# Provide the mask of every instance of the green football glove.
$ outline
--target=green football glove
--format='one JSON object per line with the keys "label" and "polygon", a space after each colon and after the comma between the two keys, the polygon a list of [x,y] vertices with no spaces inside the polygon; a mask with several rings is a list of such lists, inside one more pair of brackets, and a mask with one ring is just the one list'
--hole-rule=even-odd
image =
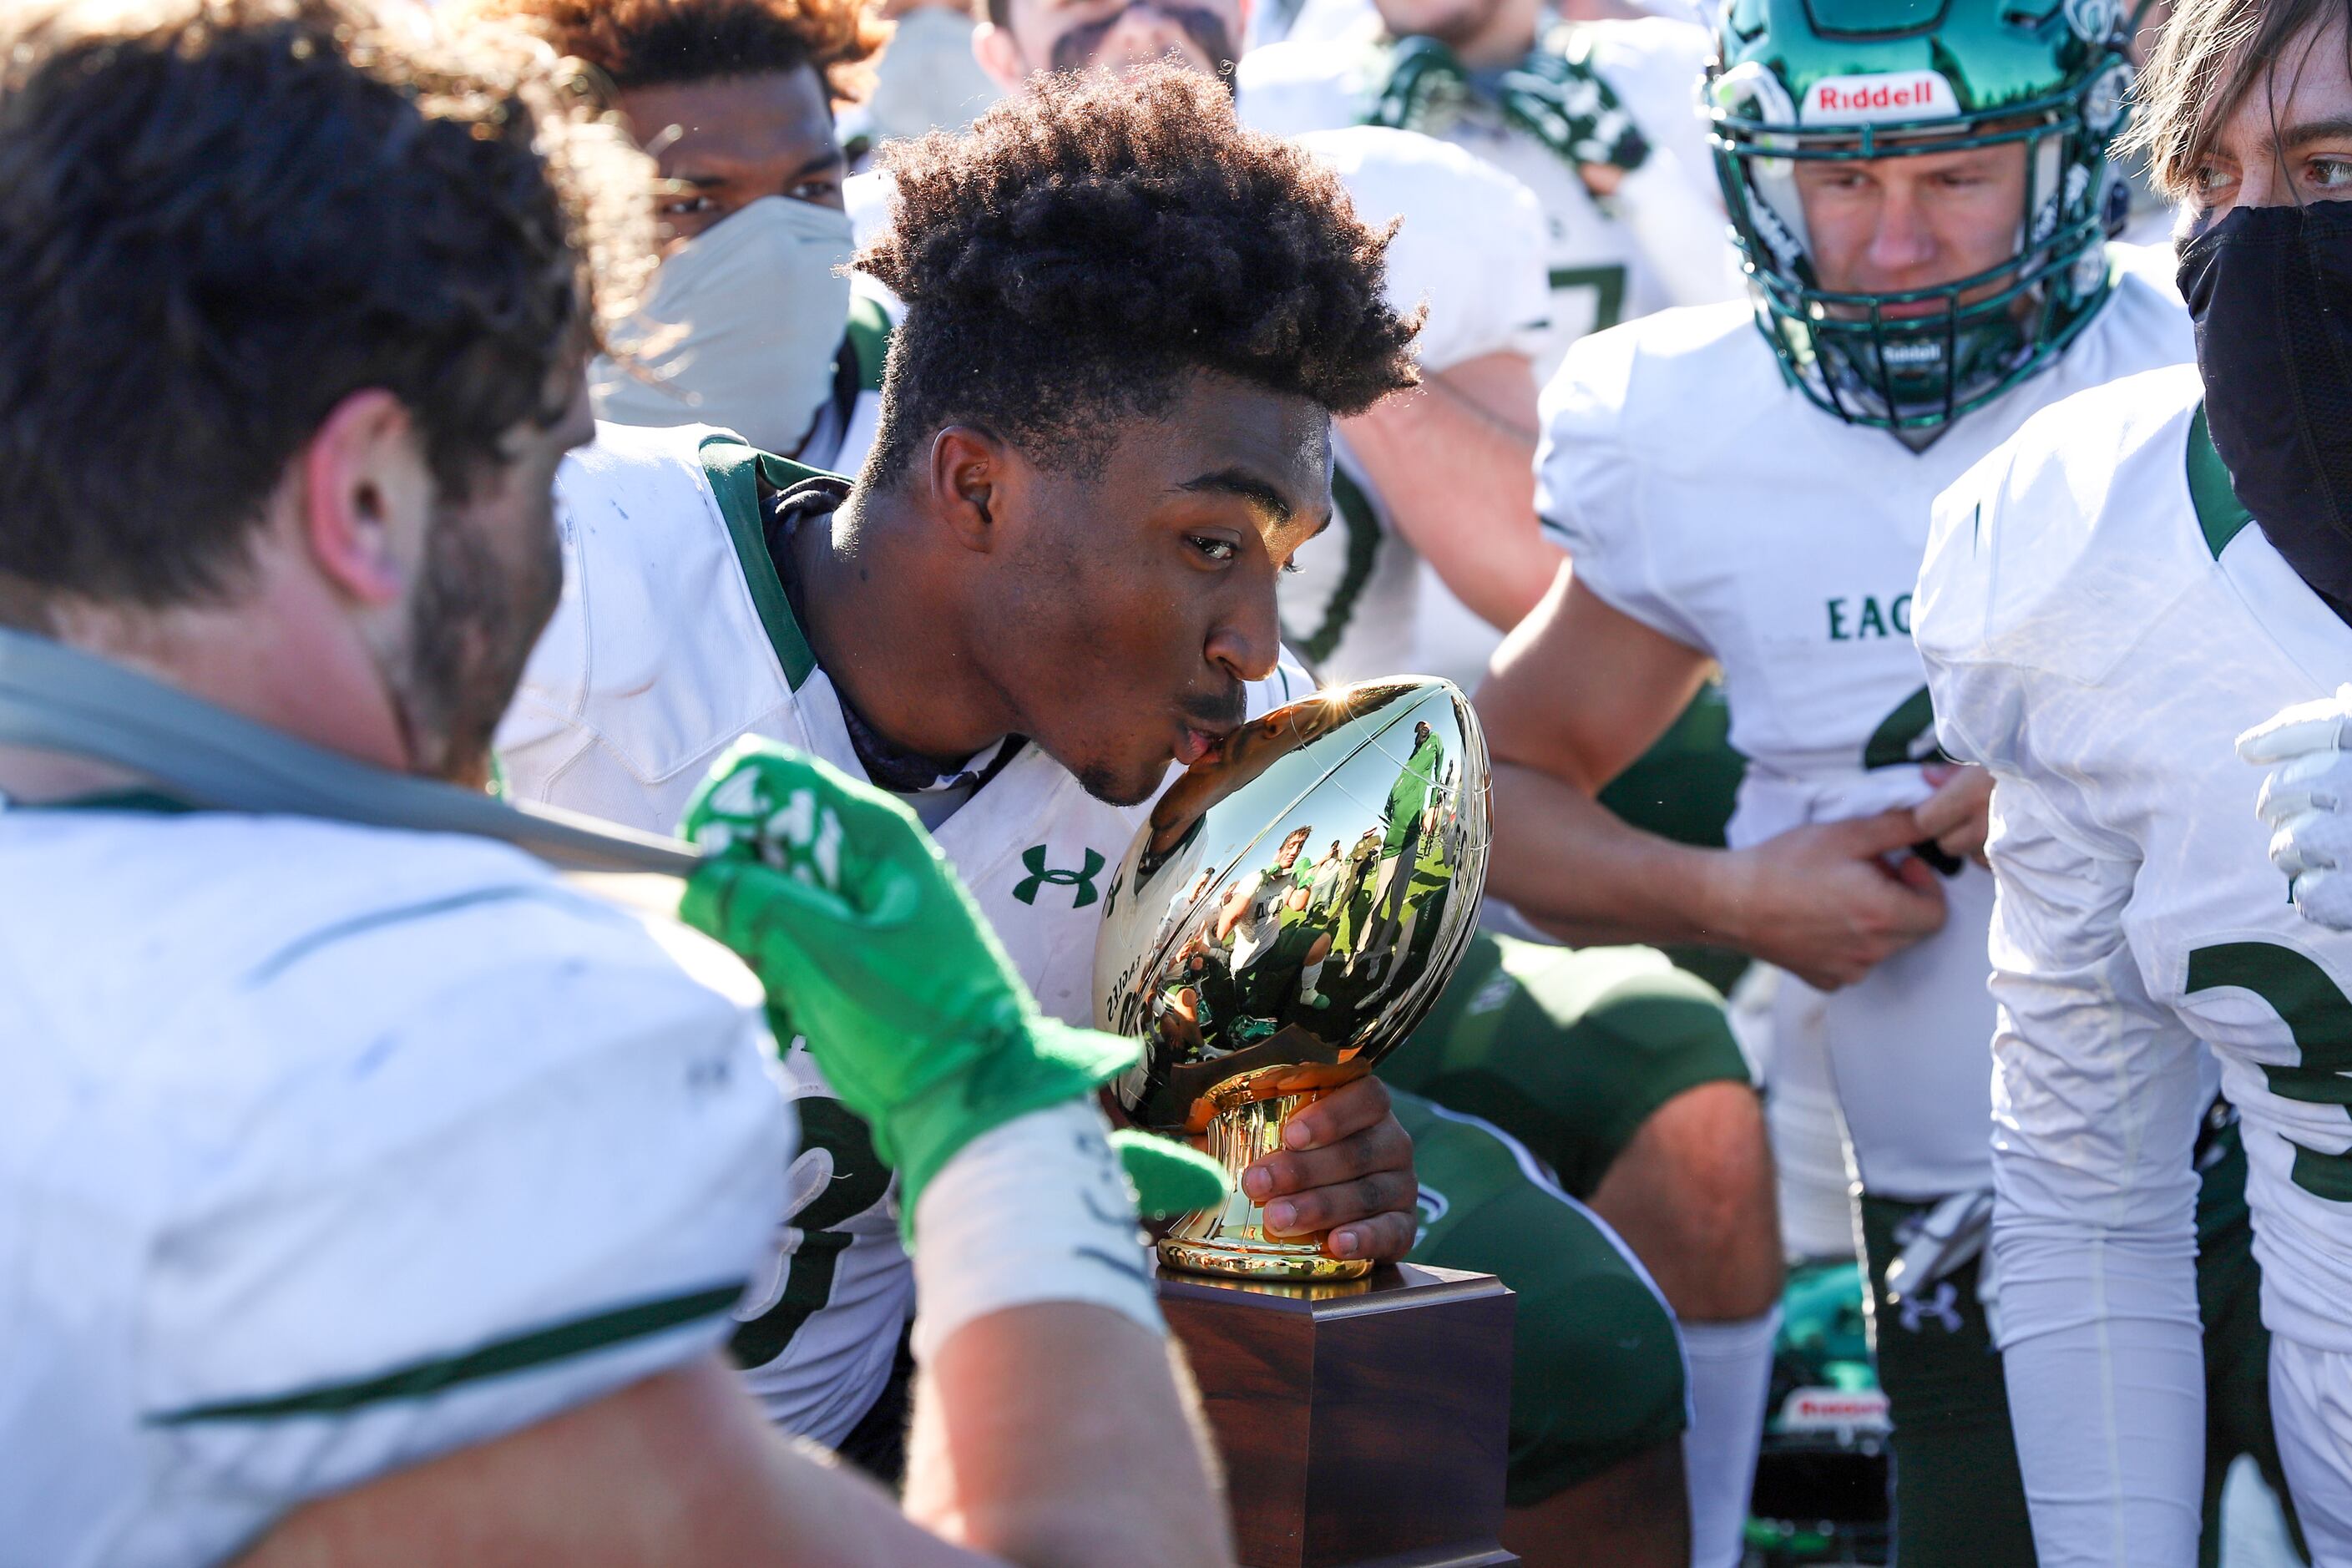
{"label": "green football glove", "polygon": [[1214,1159],[1171,1138],[1134,1130],[1113,1131],[1108,1138],[1135,1192],[1139,1214],[1146,1219],[1168,1218],[1223,1204],[1232,1190],[1225,1171]]}
{"label": "green football glove", "polygon": [[[1044,1018],[993,934],[935,844],[903,805],[816,760],[748,740],[725,755],[690,804],[681,831],[711,858],[688,883],[680,917],[743,957],[763,983],[779,1039],[803,1037],[839,1100],[870,1126],[877,1152],[900,1173],[902,1233],[909,1237],[921,1188],[971,1139],[1020,1115],[1087,1093],[1128,1070],[1140,1057],[1140,1043]],[[1148,1155],[1154,1188],[1165,1186],[1164,1160]]]}

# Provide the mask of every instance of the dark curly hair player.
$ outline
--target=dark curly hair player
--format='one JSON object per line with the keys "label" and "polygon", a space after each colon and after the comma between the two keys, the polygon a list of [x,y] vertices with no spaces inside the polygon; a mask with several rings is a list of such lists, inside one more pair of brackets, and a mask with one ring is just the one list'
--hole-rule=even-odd
{"label": "dark curly hair player", "polygon": [[818,479],[792,495],[772,541],[820,663],[874,730],[926,756],[959,760],[1008,734],[1027,736],[1105,801],[1136,803],[1158,786],[1171,755],[1189,763],[1241,718],[1243,682],[1265,676],[1279,656],[1273,575],[1328,518],[1329,421],[1416,383],[1409,346],[1417,326],[1383,302],[1384,235],[1359,223],[1335,177],[1288,143],[1243,129],[1217,83],[1170,67],[1114,82],[1066,77],[993,109],[965,136],[936,134],[885,153],[898,192],[895,227],[857,262],[905,299],[908,315],[892,340],[877,441],[854,492]]}
{"label": "dark curly hair player", "polygon": [[[893,235],[860,259],[906,302],[887,356],[876,445],[856,481],[757,452],[724,431],[614,426],[559,479],[573,592],[540,645],[500,743],[509,785],[519,796],[660,831],[677,825],[693,783],[747,733],[793,745],[900,796],[932,832],[1048,1017],[1091,1020],[1094,953],[1114,866],[1172,763],[1206,756],[1248,712],[1306,693],[1307,679],[1280,658],[1276,575],[1330,515],[1331,419],[1412,384],[1413,323],[1383,302],[1387,236],[1360,222],[1336,180],[1293,145],[1243,129],[1213,80],[1158,67],[1128,80],[1064,79],[984,114],[969,134],[901,144],[887,154],[899,205]],[[824,1149],[833,1176],[790,1217],[793,1261],[782,1285],[751,1304],[730,1349],[772,1419],[881,1474],[896,1473],[908,1408],[896,1362],[910,1277],[925,1261],[900,1249],[886,1155],[818,1081],[798,1080],[805,1147]],[[1412,1247],[1415,1212],[1410,1144],[1377,1079],[1365,1077],[1307,1107],[1309,1143],[1271,1155],[1244,1178],[1287,1233],[1322,1235],[1332,1257],[1393,1261]]]}

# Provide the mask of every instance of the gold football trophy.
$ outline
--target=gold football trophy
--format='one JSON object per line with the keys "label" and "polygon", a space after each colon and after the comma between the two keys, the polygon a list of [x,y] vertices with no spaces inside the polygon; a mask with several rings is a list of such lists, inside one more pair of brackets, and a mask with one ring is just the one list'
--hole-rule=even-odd
{"label": "gold football trophy", "polygon": [[1159,1246],[1163,1263],[1180,1268],[1258,1279],[1325,1280],[1360,1278],[1371,1264],[1324,1256],[1318,1237],[1274,1237],[1237,1180],[1248,1163],[1281,1147],[1286,1118],[1324,1092],[1364,1075],[1424,1016],[1457,964],[1476,925],[1489,846],[1489,766],[1477,718],[1461,691],[1444,679],[1402,677],[1329,689],[1248,722],[1166,790],[1129,849],[1108,894],[1094,972],[1098,1025],[1147,1041],[1145,1058],[1117,1088],[1121,1104],[1142,1127],[1206,1139],[1232,1183],[1224,1205],[1181,1217]]}

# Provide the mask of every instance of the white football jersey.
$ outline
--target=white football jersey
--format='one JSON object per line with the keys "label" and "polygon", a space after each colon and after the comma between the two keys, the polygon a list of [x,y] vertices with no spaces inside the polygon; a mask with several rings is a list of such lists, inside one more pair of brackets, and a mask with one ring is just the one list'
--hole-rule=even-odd
{"label": "white football jersey", "polygon": [[25,894],[0,903],[0,1561],[52,1567],[206,1564],[234,1557],[300,1502],[525,1426],[719,1345],[773,1223],[792,1142],[750,975],[682,927],[665,932],[567,887],[537,860],[488,841],[245,815],[0,809],[0,883]]}
{"label": "white football jersey", "polygon": [[[1576,171],[1538,140],[1508,125],[1488,106],[1475,103],[1443,138],[1517,179],[1534,194],[1546,223],[1549,328],[1535,354],[1538,378],[1547,377],[1576,338],[1664,307],[1732,298],[1739,290],[1697,107],[1696,86],[1711,45],[1705,29],[1684,22],[1647,18],[1585,24],[1594,63],[1651,144],[1655,175],[1620,194],[1608,213],[1596,204]],[[1280,42],[1247,54],[1235,73],[1241,117],[1252,127],[1285,136],[1360,124],[1386,77],[1388,51],[1381,40],[1367,38],[1346,44]]]}
{"label": "white football jersey", "polygon": [[2329,695],[2352,665],[2352,637],[2239,508],[2202,427],[2200,382],[2191,367],[2127,380],[2048,411],[1945,498],[1919,584],[1917,626],[1946,746],[1997,773],[1995,855],[2004,889],[1995,932],[1997,1161],[2006,1210],[2105,1232],[2187,1230],[2197,1183],[2189,1161],[2202,1098],[2199,1041],[2210,1045],[2242,1124],[2265,1321],[2274,1331],[2325,1352],[2352,1352],[2352,935],[2305,922],[2284,898],[2253,807],[2262,774],[2235,757],[2234,736],[2291,703]]}
{"label": "white football jersey", "polygon": [[[1533,195],[1517,180],[1455,146],[1421,134],[1381,127],[1351,126],[1301,134],[1295,139],[1339,173],[1360,217],[1374,227],[1402,219],[1387,255],[1387,298],[1399,311],[1428,310],[1414,349],[1422,369],[1433,373],[1496,353],[1538,353],[1549,322],[1543,216]],[[1394,526],[1384,500],[1341,432],[1336,430],[1332,526],[1300,549],[1278,587],[1286,640],[1328,680],[1349,681],[1415,670],[1451,674],[1426,662],[1419,631],[1429,608],[1450,596]]]}
{"label": "white football jersey", "polygon": [[[1883,430],[1844,424],[1790,385],[1745,304],[1672,310],[1580,342],[1545,394],[1537,508],[1571,552],[1579,579],[1610,605],[1721,664],[1732,744],[1749,759],[1729,840],[1742,847],[1795,827],[1916,805],[1929,793],[1917,764],[1933,757],[1934,735],[1925,673],[1911,641],[1913,591],[1937,494],[2040,408],[2088,386],[2192,356],[2191,329],[2182,310],[2130,275],[2054,365],[1959,421],[1917,454]],[[1992,1007],[1984,987],[1992,879],[1971,865],[1944,883],[1950,911],[1945,929],[1822,1000],[1821,1026],[1864,1186],[1886,1196],[1927,1199],[1989,1183],[1986,1125],[1956,1109],[1985,1103]]]}
{"label": "white football jersey", "polygon": [[[745,734],[781,742],[865,779],[835,690],[795,622],[766,548],[758,471],[786,486],[799,474],[708,426],[653,430],[608,426],[560,468],[555,495],[567,572],[562,605],[536,649],[498,742],[512,793],[655,832],[671,832],[718,755]],[[836,1445],[873,1404],[892,1368],[900,1327],[913,1310],[913,1279],[895,1221],[895,1177],[877,1156],[862,1125],[835,1104],[814,1061],[796,1042],[782,1064],[801,1116],[803,1149],[775,1260],[734,1344],[750,1386],[782,1426]],[[1092,1026],[1094,940],[1112,877],[1147,809],[1097,802],[1059,763],[1028,746],[932,831],[1047,1015]],[[1307,692],[1306,678],[1289,666],[1251,691],[1253,713]]]}

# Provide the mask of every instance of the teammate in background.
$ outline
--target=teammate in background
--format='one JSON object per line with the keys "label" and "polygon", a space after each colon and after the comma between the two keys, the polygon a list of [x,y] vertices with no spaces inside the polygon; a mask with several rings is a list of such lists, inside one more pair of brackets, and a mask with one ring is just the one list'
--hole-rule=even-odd
{"label": "teammate in background", "polygon": [[[178,810],[119,773],[43,751],[0,754],[0,881],[49,895],[0,909],[0,1211],[10,1215],[0,1268],[0,1507],[11,1559],[47,1563],[812,1563],[1223,1562],[1221,1513],[1145,1283],[1087,1258],[1141,1258],[1081,1074],[1054,1079],[1034,1022],[982,1055],[927,998],[893,995],[899,1030],[883,1037],[853,991],[773,993],[824,1016],[823,1050],[929,1183],[908,1208],[925,1256],[926,1384],[908,1508],[766,1432],[716,1354],[732,1306],[775,1221],[793,1138],[751,975],[709,942],[590,899],[506,844],[286,816]],[[332,0],[16,6],[0,33],[0,311],[14,326],[0,363],[0,619],[389,773],[482,784],[492,726],[561,586],[548,487],[565,450],[589,435],[583,360],[614,256],[644,255],[643,161],[564,104],[541,54]],[[857,855],[886,862],[972,994],[1017,1006],[1017,981],[987,973],[978,919],[892,805],[772,757],[759,775],[818,790]],[[779,976],[823,928],[800,885],[737,851],[697,878],[690,896],[773,914],[787,941],[745,947]],[[926,1121],[917,1083],[949,1100],[1011,1074],[1040,1111],[981,1092],[981,1115]],[[1045,1252],[1013,1273],[989,1261],[1042,1236]],[[1018,1204],[973,1202],[1009,1179],[1029,1182]],[[1096,1036],[1055,1058],[1110,1057]]]}
{"label": "teammate in background", "polygon": [[855,471],[872,439],[889,321],[887,305],[870,290],[856,291],[845,269],[855,247],[842,196],[847,172],[833,110],[866,90],[872,58],[890,35],[872,0],[465,0],[464,15],[517,22],[600,74],[631,137],[656,158],[661,265],[638,311],[613,335],[633,363],[598,359],[590,376],[597,419],[638,426],[713,425],[733,429],[758,447],[824,468]]}
{"label": "teammate in background", "polygon": [[[1740,1055],[1713,995],[1646,948],[1574,953],[1480,937],[1431,1019],[1381,1067],[1388,1083],[1506,1126],[1631,1245],[1675,1306],[1689,1353],[1694,1414],[1685,1464],[1703,1563],[1728,1561],[1747,1510],[1781,1279],[1766,1131]],[[1333,528],[1301,548],[1280,589],[1288,636],[1336,677],[1481,668],[1496,635],[1538,596],[1561,557],[1534,535],[1531,465],[1504,485],[1509,461],[1531,462],[1532,445],[1497,452],[1454,437],[1444,387],[1465,367],[1488,385],[1527,384],[1528,336],[1513,330],[1540,312],[1541,217],[1515,179],[1461,148],[1386,127],[1353,126],[1295,138],[1339,171],[1364,218],[1402,217],[1391,247],[1390,298],[1404,310],[1424,298],[1432,311],[1418,352],[1425,389],[1340,422]],[[1221,68],[1247,18],[1244,4],[1051,5],[1006,0],[975,45],[1008,85],[1044,67],[1121,68],[1170,53],[1203,73]],[[1465,658],[1431,657],[1429,595],[1408,542],[1427,544],[1447,579],[1471,592],[1447,551],[1479,556],[1528,597],[1498,608]],[[1531,1356],[1549,1342],[1560,1347],[1549,1366],[1522,1365],[1520,1385],[1530,1425],[1557,1394],[1580,1401],[1580,1336],[1528,1333],[1518,1343]],[[1642,782],[1673,780],[1675,808],[1686,805],[1694,750],[1719,782],[1725,750],[1691,742],[1720,708],[1703,701],[1654,756]],[[1513,1502],[1531,1509],[1564,1492],[1566,1472],[1529,1461],[1514,1473]],[[1348,902],[1370,891],[1384,847],[1379,835],[1350,848]],[[1521,1290],[1523,1320],[1535,1321],[1538,1283],[1499,1257],[1484,1262]],[[1585,1452],[1631,1452],[1640,1445],[1604,1427],[1579,1436]],[[1533,559],[1501,549],[1508,525],[1537,546]],[[1457,362],[1445,343],[1503,345],[1482,358]],[[1727,790],[1707,792],[1717,824],[1728,813]],[[1727,251],[1711,233],[1704,255]]]}
{"label": "teammate in background", "polygon": [[1548,376],[1577,338],[1668,305],[1730,299],[1738,286],[1719,243],[1724,215],[1706,180],[1706,147],[1694,94],[1707,49],[1704,28],[1667,19],[1551,24],[1538,0],[1380,0],[1380,31],[1349,45],[1268,45],[1242,59],[1235,83],[1246,121],[1282,135],[1365,123],[1423,131],[1470,152],[1518,179],[1535,194],[1545,216],[1551,319],[1535,358],[1539,377]]}
{"label": "teammate in background", "polygon": [[[1535,921],[1577,939],[1727,942],[1790,972],[1775,1031],[1780,1051],[1820,1050],[1851,1136],[1880,1372],[1895,1426],[1897,1552],[1907,1565],[2031,1563],[2033,1549],[1977,1255],[1992,1174],[1984,1128],[1963,1109],[1981,1103],[1993,1008],[1982,984],[1993,881],[1979,867],[1988,776],[1937,756],[1911,599],[1937,492],[2053,401],[2190,353],[2186,317],[2143,280],[2110,271],[2103,235],[2116,185],[2105,159],[2129,81],[2116,10],[2079,5],[2029,16],[1986,0],[1954,0],[1929,32],[1892,0],[1857,0],[1832,16],[1804,0],[1739,0],[1727,14],[1713,81],[1722,179],[1758,304],[1667,311],[1580,342],[1548,391],[1539,503],[1570,540],[1575,572],[1503,651],[1480,698],[1497,765],[1495,892]],[[1727,851],[1689,849],[1626,826],[1592,798],[1681,710],[1712,660],[1722,668],[1735,747],[1750,759]],[[2222,1311],[2252,1281],[2225,1133],[2211,1182],[2215,1377],[2259,1413],[2262,1344]],[[2216,1456],[2269,1448],[2258,1414],[2215,1438]]]}
{"label": "teammate in background", "polygon": [[[1306,693],[1304,678],[1280,666],[1274,589],[1279,567],[1328,517],[1327,423],[1411,381],[1410,327],[1381,298],[1381,240],[1351,216],[1336,179],[1297,148],[1240,129],[1224,93],[1207,78],[1153,67],[1122,84],[1056,78],[997,107],[967,137],[902,145],[886,157],[900,209],[862,263],[908,301],[893,349],[881,440],[855,487],[759,456],[718,433],[613,432],[563,476],[576,593],[541,646],[501,742],[518,791],[634,824],[668,821],[706,758],[747,730],[791,740],[902,794],[933,826],[1049,1014],[1091,1017],[1093,952],[1113,868],[1136,829],[1171,761],[1201,758],[1248,710]],[[1244,1180],[1286,1235],[1325,1229],[1340,1252],[1498,1268],[1521,1293],[1508,1527],[1537,1561],[1651,1564],[1689,1561],[1680,1471],[1685,1383],[1671,1314],[1604,1228],[1549,1186],[1508,1141],[1421,1102],[1367,1083],[1310,1108],[1309,1144],[1268,1158]],[[802,1429],[888,1431],[899,1423],[889,1358],[906,1264],[886,1211],[891,1171],[838,1121],[773,1288],[736,1342],[773,1415]],[[1684,1024],[1679,1044],[1735,1053],[1706,994],[1635,978],[1617,990]],[[1225,1016],[1244,1007],[1219,949],[1160,1014],[1179,1037],[1190,1007]],[[1413,1163],[1439,1193],[1422,1228],[1401,1121],[1412,1129]],[[1603,1056],[1612,994],[1595,986],[1591,1058]],[[824,1116],[822,1081],[800,1075],[804,1123]]]}
{"label": "teammate in background", "polygon": [[2197,363],[2126,381],[2050,409],[1940,500],[1914,616],[1945,747],[1997,775],[1990,852],[2001,891],[1993,925],[1995,1255],[2002,1274],[2002,1330],[2020,1447],[2042,1563],[2188,1563],[2197,1545],[2200,1458],[2211,1463],[2213,1317],[2200,1294],[2194,1144],[2215,1075],[2242,1116],[2278,1447],[2316,1562],[2352,1563],[2352,1235],[2346,1080],[2352,937],[2301,918],[2282,894],[2233,739],[2264,760],[2317,737],[2258,728],[2287,700],[2319,700],[2352,662],[2352,540],[2339,500],[2348,475],[2345,321],[2352,302],[2352,206],[2343,200],[2352,153],[2352,75],[2345,6],[2318,0],[2185,0],[2149,68],[2136,131],[2162,189],[2187,204],[2179,279],[2197,326]]}
{"label": "teammate in background", "polygon": [[[1343,40],[1269,44],[1244,56],[1235,79],[1245,121],[1283,135],[1360,124],[1393,125],[1435,136],[1520,181],[1534,194],[1545,221],[1540,259],[1549,285],[1548,325],[1528,344],[1538,384],[1549,379],[1570,344],[1584,334],[1666,306],[1734,299],[1740,289],[1721,238],[1725,218],[1712,184],[1694,93],[1708,46],[1704,28],[1662,18],[1560,23],[1540,0],[1381,0],[1368,25]],[[1411,665],[1472,684],[1505,633],[1529,611],[1549,580],[1527,581],[1508,619],[1458,588],[1442,556],[1431,550]],[[1457,482],[1470,464],[1436,447],[1421,468],[1423,485]],[[1420,534],[1438,533],[1447,516],[1442,487]]]}

